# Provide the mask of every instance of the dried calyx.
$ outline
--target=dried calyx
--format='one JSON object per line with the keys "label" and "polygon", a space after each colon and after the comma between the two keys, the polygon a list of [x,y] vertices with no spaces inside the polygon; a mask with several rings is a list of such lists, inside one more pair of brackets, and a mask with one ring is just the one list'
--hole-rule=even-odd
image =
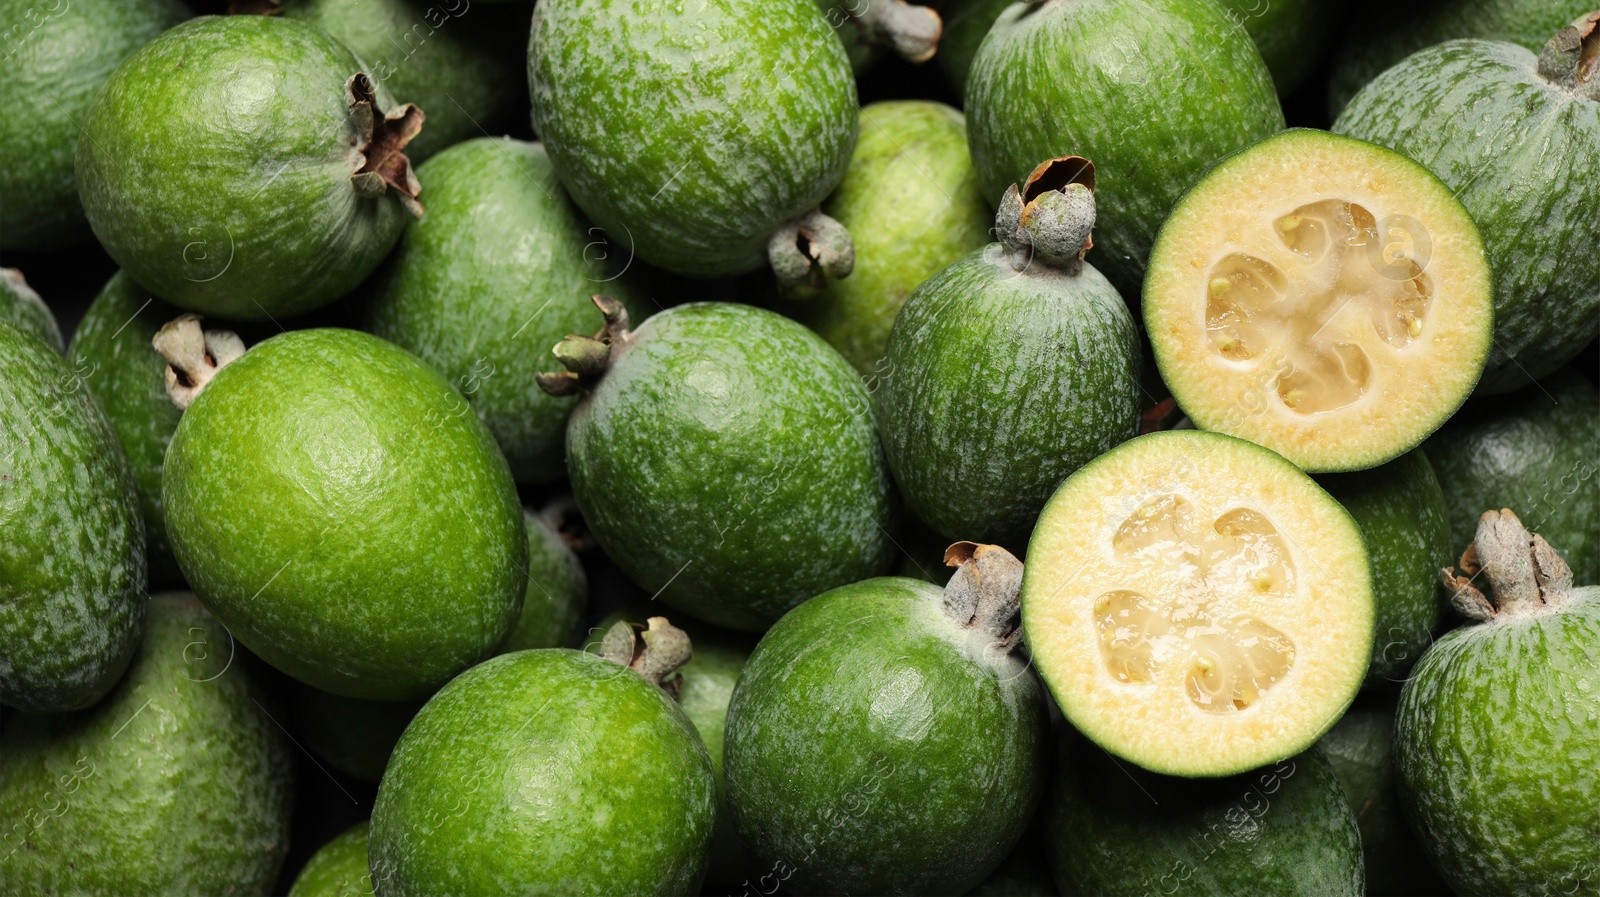
{"label": "dried calyx", "polygon": [[942,20],[936,11],[926,6],[913,5],[900,0],[867,0],[860,12],[844,7],[845,14],[858,25],[862,33],[870,42],[891,48],[896,54],[913,63],[924,63],[935,55],[942,32]]}
{"label": "dried calyx", "polygon": [[682,676],[677,671],[692,659],[692,648],[689,637],[662,617],[649,617],[645,626],[625,621],[618,621],[603,636],[600,651],[601,657],[631,669],[676,698],[681,688]]}
{"label": "dried calyx", "polygon": [[165,374],[167,392],[176,407],[182,410],[189,406],[221,369],[244,354],[245,347],[241,339],[229,330],[202,330],[201,316],[191,313],[182,315],[161,327],[152,339],[152,345],[168,362]]}
{"label": "dried calyx", "polygon": [[590,298],[602,313],[605,323],[603,328],[593,336],[569,335],[554,346],[552,352],[567,370],[539,373],[536,378],[541,389],[551,396],[569,396],[593,387],[609,367],[614,353],[630,342],[629,317],[625,307],[618,300],[602,295],[594,295]]}
{"label": "dried calyx", "polygon": [[1094,195],[1095,173],[1093,163],[1081,157],[1069,156],[1052,159],[1039,165],[1020,188],[1014,184],[1005,192],[996,216],[995,229],[1001,243],[1010,250],[1014,267],[1021,271],[1034,261],[1075,275],[1081,270],[1083,258],[1093,245],[1091,234],[1096,214]]}
{"label": "dried calyx", "polygon": [[851,236],[841,223],[818,210],[813,210],[780,227],[768,241],[768,255],[770,266],[782,286],[806,285],[820,289],[825,278],[841,279],[849,275],[854,267],[854,248]]}
{"label": "dried calyx", "polygon": [[999,546],[959,541],[946,549],[945,565],[957,568],[943,592],[943,611],[957,627],[980,632],[989,637],[994,645],[1008,652],[1022,644],[1022,632],[1019,624],[1021,588],[1024,566],[1016,557]]}
{"label": "dried calyx", "polygon": [[1538,60],[1538,71],[1545,78],[1558,85],[1569,89],[1579,96],[1600,102],[1600,9],[1584,15],[1556,34],[1545,46]]}
{"label": "dried calyx", "polygon": [[414,217],[420,219],[424,213],[423,206],[417,198],[422,188],[403,149],[421,132],[425,116],[421,110],[409,102],[386,114],[379,107],[372,83],[366,75],[358,72],[347,81],[346,89],[350,115],[356,130],[356,149],[363,161],[352,175],[352,183],[359,195],[370,198],[381,197],[390,188],[394,189],[403,207]]}
{"label": "dried calyx", "polygon": [[1480,518],[1473,543],[1464,552],[1458,564],[1462,575],[1457,575],[1456,568],[1444,568],[1441,577],[1456,610],[1469,619],[1482,622],[1503,615],[1513,616],[1563,603],[1573,584],[1572,572],[1565,562],[1542,537],[1530,533],[1510,509],[1485,512]]}

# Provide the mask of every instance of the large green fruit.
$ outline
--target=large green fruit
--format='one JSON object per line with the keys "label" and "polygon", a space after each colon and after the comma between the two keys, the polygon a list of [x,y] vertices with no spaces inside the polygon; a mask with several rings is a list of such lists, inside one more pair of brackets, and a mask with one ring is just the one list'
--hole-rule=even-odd
{"label": "large green fruit", "polygon": [[[1590,249],[1600,243],[1600,217],[1593,210],[1595,148],[1600,145],[1600,70],[1580,71],[1579,52],[1600,53],[1599,13],[1582,45],[1571,27],[1552,40],[1542,59],[1521,46],[1503,42],[1455,41],[1421,50],[1374,79],[1350,102],[1333,127],[1336,132],[1396,149],[1427,167],[1451,188],[1480,229],[1494,275],[1495,336],[1492,351],[1478,391],[1493,394],[1524,386],[1563,367],[1600,331],[1600,258]],[[1560,41],[1570,41],[1570,52],[1562,51]]]}
{"label": "large green fruit", "polygon": [[1509,397],[1475,399],[1426,443],[1425,449],[1439,476],[1450,518],[1452,552],[1470,543],[1482,512],[1510,507],[1561,554],[1581,582],[1600,582],[1600,480],[1595,446],[1600,445],[1600,394],[1593,383],[1568,369]]}
{"label": "large green fruit", "polygon": [[1063,738],[1054,786],[1049,803],[1049,848],[1056,881],[1065,891],[1109,897],[1178,893],[1200,897],[1231,897],[1248,894],[1282,897],[1358,897],[1364,893],[1361,845],[1356,821],[1332,767],[1317,748],[1251,771],[1223,779],[1186,779],[1163,776],[1117,762],[1078,735]]}
{"label": "large green fruit", "polygon": [[82,120],[94,95],[111,71],[137,48],[192,14],[180,0],[117,0],[113,2],[73,2],[69,0],[0,0],[0,20],[5,32],[5,56],[0,62],[0,93],[7,101],[6,113],[0,117],[0,245],[0,250],[49,249],[77,242],[89,236],[74,175],[74,160]]}
{"label": "large green fruit", "polygon": [[[652,264],[689,276],[714,277],[751,271],[771,257],[790,281],[806,277],[815,259],[831,277],[849,273],[849,239],[835,223],[811,214],[845,174],[856,135],[857,96],[849,59],[814,0],[544,0],[535,9],[527,62],[534,121],[561,181],[589,217]],[[795,225],[806,227],[811,237],[797,235]]]}
{"label": "large green fruit", "polygon": [[782,311],[811,326],[866,377],[875,374],[896,315],[917,286],[965,253],[985,245],[992,218],[979,190],[967,147],[964,117],[955,109],[930,101],[887,101],[864,106],[860,114],[860,135],[845,178],[821,209],[852,232],[855,249],[855,268],[850,278],[826,281],[819,289],[799,284],[789,289]]}
{"label": "large green fruit", "polygon": [[369,865],[368,841],[370,822],[363,822],[355,825],[321,847],[300,871],[288,893],[288,897],[372,897],[374,890]]}
{"label": "large green fruit", "polygon": [[1572,571],[1539,536],[1531,536],[1510,510],[1485,512],[1457,577],[1446,571],[1454,605],[1475,622],[1445,635],[1423,656],[1401,694],[1396,722],[1395,755],[1403,805],[1432,861],[1455,892],[1465,895],[1600,895],[1600,760],[1600,687],[1594,680],[1600,649],[1600,586],[1573,587]]}
{"label": "large green fruit", "polygon": [[594,230],[586,226],[553,176],[543,145],[502,138],[464,142],[425,164],[417,173],[428,185],[428,215],[407,230],[394,254],[369,289],[372,297],[365,315],[365,327],[418,355],[456,385],[491,430],[520,482],[543,483],[564,478],[564,432],[575,399],[546,396],[534,381],[537,372],[561,369],[547,350],[568,334],[594,330],[594,312],[588,296],[603,291],[625,303],[633,316],[642,320],[652,306],[629,276],[608,270]]}
{"label": "large green fruit", "polygon": [[728,795],[736,829],[764,865],[785,872],[784,887],[793,894],[962,894],[981,881],[1006,857],[1028,824],[1044,787],[1048,730],[1046,699],[1021,654],[1016,615],[1022,564],[998,546],[953,545],[963,564],[945,590],[917,580],[879,577],[826,592],[790,612],[763,637],[739,678],[728,713],[725,755]]}
{"label": "large green fruit", "polygon": [[652,596],[705,621],[741,630],[761,631],[799,602],[828,589],[882,573],[891,564],[898,505],[875,429],[867,391],[850,365],[809,329],[771,312],[732,303],[697,303],[671,308],[630,332],[620,306],[610,302],[605,340],[577,338],[558,345],[557,354],[583,373],[551,378],[553,389],[588,389],[567,425],[568,468],[575,497],[593,534],[617,565]]}
{"label": "large green fruit", "polygon": [[392,110],[384,85],[360,76],[364,64],[334,38],[303,23],[266,16],[201,17],[172,29],[131,56],[112,74],[85,115],[76,163],[80,195],[93,230],[108,253],[139,282],[175,306],[248,321],[302,313],[339,297],[361,282],[390,250],[411,214],[420,215],[419,186],[401,151],[421,123],[414,107]]}
{"label": "large green fruit", "polygon": [[881,386],[873,396],[890,465],[911,514],[951,540],[973,538],[1016,546],[1024,544],[1042,507],[1067,475],[1139,431],[1139,346],[1135,324],[1122,297],[1100,272],[1083,260],[1096,210],[1091,187],[1065,179],[1075,176],[1094,182],[1094,167],[1081,159],[1060,159],[1041,165],[1020,193],[1013,186],[994,222],[1001,241],[964,257],[919,286],[897,318],[887,346]]}
{"label": "large green fruit", "polygon": [[59,326],[51,310],[37,293],[27,284],[22,272],[16,269],[0,268],[0,321],[37,337],[59,352],[64,352],[65,347]]}
{"label": "large green fruit", "polygon": [[81,376],[51,345],[0,322],[0,519],[5,537],[0,539],[0,703],[39,713],[79,710],[99,700],[118,681],[136,648],[145,612],[146,563],[143,531],[133,479],[115,432]]}
{"label": "large green fruit", "polygon": [[187,894],[266,894],[272,888],[287,851],[293,790],[291,744],[269,712],[256,663],[190,594],[159,594],[151,598],[143,642],[125,678],[104,700],[89,710],[63,715],[19,714],[8,721],[0,738],[0,816],[8,827],[0,853],[0,891],[10,894],[156,895]]}
{"label": "large green fruit", "polygon": [[162,483],[169,537],[181,569],[203,601],[246,644],[274,666],[310,685],[352,697],[398,700],[425,696],[493,651],[515,623],[526,586],[527,541],[518,500],[506,465],[487,430],[456,391],[415,357],[384,341],[355,331],[326,328],[291,332],[266,340],[218,372],[185,412],[168,448]]}
{"label": "large green fruit", "polygon": [[971,153],[986,197],[995,204],[1009,185],[1020,183],[1044,160],[1069,154],[1089,158],[1098,167],[1101,213],[1096,233],[1097,265],[1128,297],[1136,295],[1156,231],[1177,200],[1214,162],[1282,129],[1284,121],[1268,70],[1247,35],[1214,0],[1047,0],[1041,3],[1018,3],[1002,13],[974,58],[965,93]]}
{"label": "large green fruit", "polygon": [[431,699],[402,737],[376,798],[369,847],[374,882],[386,897],[445,894],[467,897],[530,893],[585,895],[698,893],[716,808],[713,767],[693,724],[660,687],[609,660],[566,648],[503,654],[458,677]]}

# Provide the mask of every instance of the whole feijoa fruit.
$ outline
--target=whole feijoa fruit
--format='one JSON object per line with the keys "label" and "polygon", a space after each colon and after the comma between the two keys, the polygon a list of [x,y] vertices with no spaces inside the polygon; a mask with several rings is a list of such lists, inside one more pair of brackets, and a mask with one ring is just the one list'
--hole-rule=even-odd
{"label": "whole feijoa fruit", "polygon": [[333,328],[293,331],[271,338],[215,372],[206,367],[220,339],[186,315],[157,335],[174,367],[174,394],[186,398],[199,385],[168,446],[162,482],[168,534],[180,568],[203,601],[246,645],[274,666],[307,684],[350,697],[397,700],[423,697],[492,652],[515,624],[526,586],[527,538],[514,485],[490,434],[457,391],[415,357],[375,336]]}
{"label": "whole feijoa fruit", "polygon": [[1072,154],[1093,160],[1100,171],[1097,267],[1130,298],[1137,293],[1156,232],[1178,198],[1216,162],[1282,129],[1284,121],[1270,74],[1246,32],[1213,0],[1049,0],[1010,6],[995,23],[973,60],[964,95],[972,155],[986,199],[997,204],[1008,186],[1023,182],[1041,160]]}
{"label": "whole feijoa fruit", "polygon": [[498,656],[455,679],[430,700],[401,738],[376,797],[369,846],[376,890],[391,897],[448,893],[468,897],[524,893],[587,895],[698,893],[717,803],[711,761],[693,725],[659,683],[674,686],[673,672],[687,658],[688,640],[657,617],[641,638],[626,622],[608,635],[605,658],[569,649],[532,650]]}
{"label": "whole feijoa fruit", "polygon": [[368,841],[370,822],[364,821],[353,826],[319,848],[298,874],[288,893],[288,897],[370,897],[375,893],[369,867]]}
{"label": "whole feijoa fruit", "polygon": [[575,399],[546,396],[535,383],[536,373],[561,369],[547,350],[568,334],[593,330],[592,293],[604,291],[623,302],[640,321],[653,306],[626,272],[608,271],[604,252],[555,179],[543,145],[504,138],[481,138],[456,146],[420,167],[418,174],[429,186],[429,214],[409,228],[371,286],[364,327],[416,354],[455,384],[491,430],[520,482],[543,483],[564,478],[564,432]]}
{"label": "whole feijoa fruit", "polygon": [[697,303],[673,307],[631,331],[622,305],[597,296],[607,321],[600,338],[572,337],[555,347],[568,371],[540,377],[547,391],[584,394],[567,424],[568,469],[575,498],[595,538],[618,566],[648,593],[697,618],[734,629],[761,631],[792,607],[822,591],[882,573],[891,564],[898,509],[864,384],[848,363],[812,331],[775,313],[733,303]]}
{"label": "whole feijoa fruit", "polygon": [[50,309],[38,294],[27,283],[20,270],[0,267],[0,321],[37,337],[59,352],[65,352],[65,347],[58,323]]}
{"label": "whole feijoa fruit", "polygon": [[423,114],[411,105],[393,109],[383,84],[370,78],[351,51],[320,29],[278,17],[243,15],[194,19],[170,30],[135,53],[113,72],[87,112],[77,153],[77,174],[83,207],[102,246],[133,278],[163,299],[190,310],[248,321],[299,314],[340,297],[363,280],[391,249],[409,217],[420,216],[419,185],[402,150],[421,127]]}
{"label": "whole feijoa fruit", "polygon": [[874,578],[823,593],[790,612],[764,635],[741,675],[728,710],[724,761],[734,825],[763,865],[784,871],[784,888],[796,894],[899,894],[964,893],[984,879],[1008,854],[1029,823],[1044,786],[1048,730],[1046,699],[1022,654],[1016,607],[1023,566],[1001,547],[962,542],[952,546],[946,560],[960,567],[944,589],[911,578]]}
{"label": "whole feijoa fruit", "polygon": [[1336,132],[1395,149],[1427,167],[1449,186],[1471,215],[1482,236],[1494,276],[1495,331],[1491,355],[1477,390],[1494,394],[1524,386],[1565,366],[1600,330],[1600,259],[1588,248],[1600,243],[1600,217],[1592,209],[1594,148],[1600,144],[1600,69],[1591,61],[1600,51],[1600,10],[1557,32],[1540,55],[1510,42],[1454,41],[1421,50],[1375,78],[1351,101],[1332,128]]}
{"label": "whole feijoa fruit", "polygon": [[1139,431],[1139,345],[1136,326],[1121,295],[1085,258],[1096,216],[1095,167],[1086,160],[1071,157],[1046,161],[1032,173],[1020,191],[1014,184],[1003,200],[994,227],[1001,240],[962,258],[919,286],[895,320],[874,400],[890,466],[911,514],[951,540],[965,536],[1021,547],[1039,511],[1067,475]]}
{"label": "whole feijoa fruit", "polygon": [[90,233],[79,201],[74,165],[81,123],[94,95],[114,68],[136,49],[193,14],[180,0],[122,0],[112,3],[24,0],[0,0],[0,20],[6,28],[6,54],[0,68],[0,96],[7,98],[7,112],[0,120],[0,231],[0,250],[35,250],[56,248],[86,240]]}
{"label": "whole feijoa fruit", "polygon": [[1423,656],[1401,693],[1396,723],[1395,754],[1403,806],[1430,859],[1456,894],[1596,894],[1600,849],[1594,833],[1600,821],[1600,779],[1593,774],[1600,762],[1600,692],[1593,680],[1600,649],[1600,586],[1574,586],[1572,572],[1543,539],[1529,533],[1510,510],[1486,511],[1456,575],[1454,569],[1443,572],[1453,605],[1473,622],[1444,636]]}
{"label": "whole feijoa fruit", "polygon": [[561,511],[572,506],[569,500],[564,504],[553,504],[540,513],[524,511],[528,548],[528,581],[525,598],[517,624],[499,647],[499,653],[539,648],[571,647],[578,641],[580,624],[587,608],[589,589],[587,576],[581,561],[559,528]]}
{"label": "whole feijoa fruit", "polygon": [[134,483],[117,435],[80,375],[52,344],[0,322],[0,515],[6,535],[0,541],[0,703],[39,714],[82,709],[102,698],[122,676],[138,643],[145,610],[146,561],[143,529]]}
{"label": "whole feijoa fruit", "polygon": [[0,817],[8,821],[6,849],[0,852],[0,891],[10,894],[160,895],[171,894],[268,894],[287,853],[293,790],[292,744],[272,717],[258,664],[190,594],[164,593],[151,597],[143,640],[125,678],[91,709],[63,715],[16,714],[0,734]]}
{"label": "whole feijoa fruit", "polygon": [[527,58],[533,121],[561,181],[589,217],[648,262],[684,276],[715,277],[744,273],[770,261],[782,281],[796,282],[819,274],[841,278],[851,271],[850,234],[816,208],[844,176],[856,137],[857,95],[849,59],[814,0],[547,0],[536,7]]}

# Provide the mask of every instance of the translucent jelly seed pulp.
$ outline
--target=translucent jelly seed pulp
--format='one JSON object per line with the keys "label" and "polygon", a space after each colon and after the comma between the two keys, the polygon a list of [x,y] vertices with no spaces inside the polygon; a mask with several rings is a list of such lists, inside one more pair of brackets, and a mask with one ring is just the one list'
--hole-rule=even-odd
{"label": "translucent jelly seed pulp", "polygon": [[1357,204],[1331,199],[1305,205],[1275,220],[1272,229],[1297,261],[1286,271],[1252,255],[1235,252],[1224,257],[1212,267],[1206,282],[1207,329],[1216,352],[1229,361],[1263,365],[1274,372],[1272,390],[1285,408],[1304,416],[1352,405],[1367,393],[1375,373],[1370,354],[1377,346],[1328,326],[1333,317],[1352,305],[1367,312],[1374,337],[1396,350],[1405,350],[1423,336],[1434,288],[1416,259],[1427,259],[1403,225],[1378,222],[1368,210]]}
{"label": "translucent jelly seed pulp", "polygon": [[1106,592],[1096,600],[1094,611],[1102,658],[1109,674],[1122,683],[1150,683],[1167,664],[1184,664],[1186,696],[1197,708],[1214,713],[1232,713],[1249,707],[1291,670],[1295,654],[1293,640],[1264,621],[1229,610],[1239,595],[1288,597],[1295,592],[1295,569],[1281,535],[1264,515],[1246,508],[1235,508],[1208,522],[1182,495],[1162,495],[1147,501],[1121,524],[1113,537],[1113,548],[1123,563],[1141,568],[1141,582],[1160,584],[1153,595],[1125,588]]}

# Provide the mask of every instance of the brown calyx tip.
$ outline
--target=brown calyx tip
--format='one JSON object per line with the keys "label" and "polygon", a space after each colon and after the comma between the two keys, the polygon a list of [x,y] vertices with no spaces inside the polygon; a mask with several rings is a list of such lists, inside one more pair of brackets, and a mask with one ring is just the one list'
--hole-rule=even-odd
{"label": "brown calyx tip", "polygon": [[927,6],[915,5],[899,0],[870,0],[860,13],[847,13],[858,25],[866,38],[873,43],[889,47],[898,55],[915,64],[925,63],[935,55],[943,28],[942,18],[935,10]]}
{"label": "brown calyx tip", "polygon": [[1592,100],[1600,101],[1600,9],[1586,14],[1562,29],[1546,43],[1538,60],[1538,71],[1545,78]]}
{"label": "brown calyx tip", "polygon": [[1020,189],[1015,185],[1007,190],[996,216],[996,230],[1002,242],[1014,252],[1014,262],[1020,269],[1036,258],[1049,266],[1074,274],[1080,271],[1084,256],[1093,247],[1092,230],[1096,214],[1094,195],[1095,171],[1093,163],[1083,157],[1065,156],[1046,161],[1035,168]]}
{"label": "brown calyx tip", "polygon": [[681,688],[682,674],[676,672],[693,658],[692,645],[687,634],[663,617],[649,617],[645,626],[624,620],[616,622],[603,636],[600,649],[601,657],[631,669],[676,698]]}
{"label": "brown calyx tip", "polygon": [[230,0],[229,7],[229,14],[236,15],[279,15],[282,11],[282,0]]}
{"label": "brown calyx tip", "polygon": [[566,370],[536,374],[536,381],[544,392],[553,396],[569,396],[592,388],[603,377],[613,358],[616,350],[628,344],[632,339],[626,307],[619,301],[609,296],[596,294],[590,297],[602,314],[605,326],[593,336],[575,334],[567,336],[552,348],[552,352]]}
{"label": "brown calyx tip", "polygon": [[[1530,533],[1510,509],[1485,512],[1480,518],[1474,540],[1460,557],[1459,568],[1464,575],[1457,575],[1455,567],[1441,570],[1443,584],[1450,592],[1452,605],[1468,619],[1481,622],[1502,614],[1515,615],[1562,602],[1573,583],[1572,572],[1566,563],[1542,537]],[[1478,582],[1481,574],[1487,582]]]}
{"label": "brown calyx tip", "polygon": [[229,330],[202,330],[201,316],[191,313],[182,315],[162,326],[152,339],[152,346],[169,362],[164,375],[168,394],[176,407],[184,411],[200,394],[221,369],[244,354],[245,348],[241,339]]}
{"label": "brown calyx tip", "polygon": [[395,190],[402,205],[413,217],[420,219],[425,212],[418,197],[422,188],[403,149],[422,131],[425,113],[413,104],[405,104],[386,114],[379,107],[372,81],[363,73],[358,72],[349,79],[346,86],[350,113],[355,124],[357,137],[356,149],[364,161],[351,176],[357,193],[368,198],[381,197],[390,187]]}
{"label": "brown calyx tip", "polygon": [[820,290],[827,278],[842,279],[852,273],[855,259],[853,241],[845,226],[816,208],[778,228],[769,240],[768,249],[769,263],[780,284],[785,287],[805,285]]}
{"label": "brown calyx tip", "polygon": [[958,542],[949,546],[945,553],[945,564],[957,568],[943,592],[943,608],[947,617],[958,627],[981,631],[1006,651],[1014,650],[1022,641],[1019,619],[1023,564],[1007,550],[997,545]]}

